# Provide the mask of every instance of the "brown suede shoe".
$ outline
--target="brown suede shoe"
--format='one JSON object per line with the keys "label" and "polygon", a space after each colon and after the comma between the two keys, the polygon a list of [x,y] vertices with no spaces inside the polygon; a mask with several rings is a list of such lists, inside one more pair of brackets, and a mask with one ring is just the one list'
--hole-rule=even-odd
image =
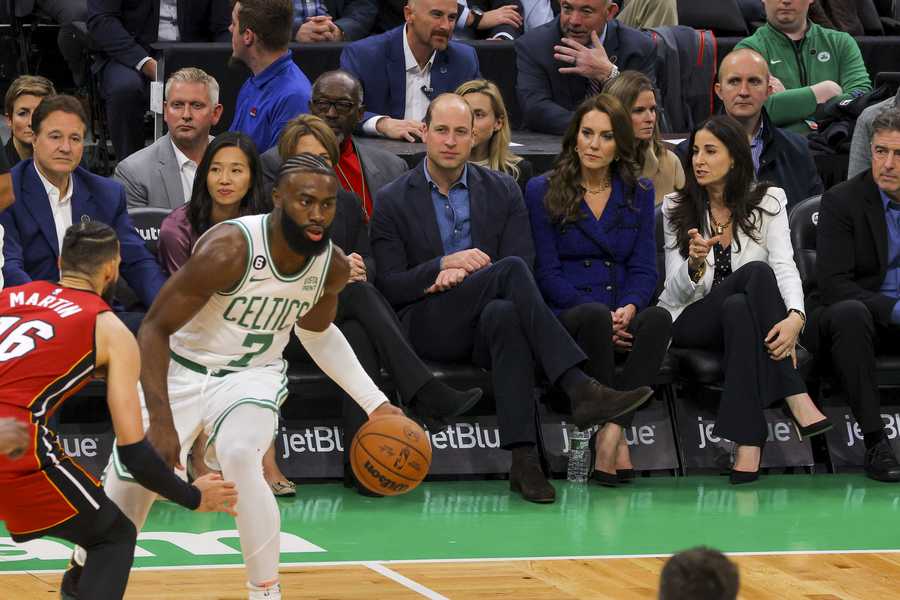
{"label": "brown suede shoe", "polygon": [[525,500],[537,503],[553,503],[555,499],[555,490],[546,477],[541,467],[536,447],[532,445],[512,449],[512,464],[509,475],[510,489],[521,494]]}
{"label": "brown suede shoe", "polygon": [[652,388],[645,386],[626,391],[618,391],[601,384],[593,378],[579,386],[572,399],[573,409],[572,421],[578,428],[583,430],[596,425],[601,425],[623,414],[633,411],[648,401],[653,395]]}

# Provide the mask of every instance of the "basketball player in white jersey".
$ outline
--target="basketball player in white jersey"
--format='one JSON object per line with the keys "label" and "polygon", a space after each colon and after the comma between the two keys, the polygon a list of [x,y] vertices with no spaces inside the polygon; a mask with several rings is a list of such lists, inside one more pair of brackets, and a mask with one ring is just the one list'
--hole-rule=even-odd
{"label": "basketball player in white jersey", "polygon": [[[280,516],[276,503],[263,477],[261,461],[277,430],[278,408],[287,395],[286,363],[281,357],[292,327],[316,364],[358,402],[371,418],[403,412],[391,405],[363,369],[339,329],[333,325],[338,294],[349,280],[349,260],[329,239],[329,228],[335,214],[337,181],[333,170],[320,157],[303,153],[283,163],[273,193],[274,210],[270,214],[243,217],[216,225],[199,239],[188,262],[165,284],[144,320],[139,335],[142,363],[141,382],[149,427],[148,437],[167,463],[181,468],[191,445],[202,429],[209,435],[206,462],[236,484],[238,492],[237,522],[251,600],[282,598],[278,581]],[[114,455],[106,475],[106,492],[140,530],[156,495],[135,483]]]}

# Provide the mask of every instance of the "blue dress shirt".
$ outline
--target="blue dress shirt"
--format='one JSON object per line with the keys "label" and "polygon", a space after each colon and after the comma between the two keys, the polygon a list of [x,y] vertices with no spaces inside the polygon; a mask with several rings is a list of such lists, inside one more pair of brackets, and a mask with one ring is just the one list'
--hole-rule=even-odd
{"label": "blue dress shirt", "polygon": [[423,162],[424,173],[431,191],[431,196],[440,233],[445,255],[472,248],[469,190],[467,182],[468,168],[467,162],[459,179],[450,186],[449,195],[443,195],[427,170],[427,157]]}
{"label": "blue dress shirt", "polygon": [[238,97],[233,121],[229,130],[245,133],[252,138],[260,154],[276,145],[280,133],[287,121],[300,114],[308,112],[308,107],[311,96],[311,84],[305,75],[293,61],[290,50],[260,73],[252,76],[242,85]]}
{"label": "blue dress shirt", "polygon": [[763,137],[765,124],[761,118],[757,131],[752,138],[750,143],[751,149],[751,155],[754,168],[754,173],[758,174],[760,163],[761,155],[764,149]]}
{"label": "blue dress shirt", "polygon": [[885,209],[888,238],[887,266],[885,279],[882,285],[881,293],[898,301],[894,306],[891,318],[892,323],[900,325],[900,205],[892,200],[883,190],[879,190]]}

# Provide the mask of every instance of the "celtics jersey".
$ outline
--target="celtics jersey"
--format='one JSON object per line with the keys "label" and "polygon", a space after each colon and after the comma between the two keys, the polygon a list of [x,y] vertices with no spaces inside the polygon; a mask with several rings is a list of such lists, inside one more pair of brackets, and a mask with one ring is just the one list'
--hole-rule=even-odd
{"label": "celtics jersey", "polygon": [[223,222],[215,227],[238,227],[245,236],[248,248],[247,267],[240,282],[232,289],[216,293],[190,321],[169,339],[173,360],[184,364],[190,362],[210,370],[238,370],[270,364],[280,359],[293,325],[316,304],[322,294],[332,255],[331,241],[323,253],[309,258],[301,271],[294,274],[281,274],[271,258],[267,229],[269,215],[253,215]]}

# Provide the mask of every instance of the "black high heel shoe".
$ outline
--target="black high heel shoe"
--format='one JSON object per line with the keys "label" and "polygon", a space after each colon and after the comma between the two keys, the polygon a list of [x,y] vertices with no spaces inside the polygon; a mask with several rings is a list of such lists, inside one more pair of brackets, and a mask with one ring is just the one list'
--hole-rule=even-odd
{"label": "black high heel shoe", "polygon": [[595,469],[596,459],[596,438],[599,433],[599,428],[591,437],[589,443],[590,452],[589,453],[591,469],[588,481],[593,482],[605,487],[618,487],[619,482],[618,472],[614,473],[609,473]]}
{"label": "black high heel shoe", "polygon": [[616,473],[619,482],[624,484],[633,482],[636,476],[633,468],[628,469],[617,469]]}
{"label": "black high heel shoe", "polygon": [[800,425],[798,421],[786,404],[782,410],[785,415],[789,418],[794,425],[797,432],[801,439],[805,439],[822,434],[833,428],[833,422],[827,417],[804,427]]}
{"label": "black high heel shoe", "polygon": [[734,445],[732,451],[732,468],[729,474],[729,483],[733,485],[738,485],[750,483],[758,480],[760,472],[762,459],[762,454],[764,449],[765,441],[760,447],[760,456],[759,463],[756,471],[740,471],[733,468],[734,463],[736,459],[736,452],[737,444]]}

